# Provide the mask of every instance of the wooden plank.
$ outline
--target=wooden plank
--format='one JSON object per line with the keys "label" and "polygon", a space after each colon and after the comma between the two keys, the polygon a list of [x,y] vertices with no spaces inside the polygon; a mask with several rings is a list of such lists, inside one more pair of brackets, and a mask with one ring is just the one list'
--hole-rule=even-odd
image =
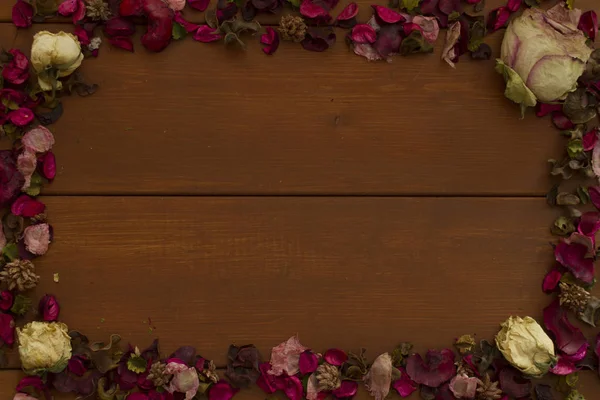
{"label": "wooden plank", "polygon": [[[357,17],[359,21],[367,21],[372,14],[371,4],[378,4],[387,6],[389,2],[383,1],[359,0],[355,0],[359,7],[359,13]],[[258,14],[257,19],[264,24],[277,24],[282,14],[297,14],[297,11],[292,10],[291,7],[285,7],[282,11],[276,14],[265,13]],[[202,23],[205,21],[204,12],[197,11],[190,7],[186,7],[183,11],[184,16],[189,20],[198,23]],[[5,0],[0,6],[0,22],[7,22],[11,21],[11,14],[13,2],[9,0]],[[599,10],[598,6],[594,0],[578,0],[576,6],[583,10],[594,9]],[[506,0],[487,0],[485,8],[486,12],[506,4]],[[335,18],[351,0],[340,0],[337,6],[331,11],[331,15]],[[70,23],[71,19],[58,16],[47,21],[50,22],[59,22]],[[472,6],[466,5],[464,10],[472,14],[473,11]],[[217,0],[212,0],[210,7],[212,8],[217,4]],[[554,3],[558,0],[550,0],[545,3]]]}
{"label": "wooden plank", "polygon": [[[555,213],[540,199],[411,198],[243,197],[165,198],[127,197],[45,197],[55,233],[55,243],[48,254],[36,263],[42,280],[35,294],[55,293],[62,304],[61,319],[72,328],[87,333],[93,340],[103,340],[113,333],[123,334],[124,340],[143,347],[159,336],[165,354],[184,343],[196,346],[201,354],[223,366],[228,345],[252,342],[267,356],[271,347],[297,333],[305,344],[319,350],[334,346],[352,350],[364,345],[372,357],[393,347],[400,341],[413,341],[420,350],[451,345],[453,338],[466,333],[476,333],[481,338],[492,338],[501,322],[512,314],[539,316],[550,299],[540,291],[541,279],[553,260],[547,228]],[[53,273],[59,273],[60,283],[53,283]],[[155,329],[149,333],[148,317]],[[19,366],[13,357],[11,367]]]}
{"label": "wooden plank", "polygon": [[[46,193],[61,194],[366,194],[431,194],[543,195],[549,188],[547,159],[562,155],[564,140],[547,120],[531,115],[520,121],[518,108],[503,97],[503,79],[493,70],[494,61],[474,62],[465,58],[455,71],[439,59],[440,45],[435,54],[396,59],[393,63],[369,63],[347,51],[340,32],[339,43],[326,53],[314,53],[285,42],[273,58],[262,54],[259,43],[251,38],[246,52],[225,49],[219,44],[204,44],[189,40],[173,44],[165,54],[149,54],[138,45],[133,55],[115,48],[103,47],[99,58],[85,61],[82,70],[89,79],[101,85],[96,95],[83,99],[75,97],[65,99],[65,113],[55,128],[59,176]],[[31,31],[19,31],[13,45],[28,50],[32,39]],[[0,26],[10,43],[16,31],[8,25]],[[500,35],[489,38],[494,50],[499,49]],[[55,31],[68,26],[46,25],[42,27]]]}

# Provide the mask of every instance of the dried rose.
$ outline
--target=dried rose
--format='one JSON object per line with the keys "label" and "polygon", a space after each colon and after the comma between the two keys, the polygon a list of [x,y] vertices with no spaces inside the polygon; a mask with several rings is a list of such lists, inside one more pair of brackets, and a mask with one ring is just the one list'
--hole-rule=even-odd
{"label": "dried rose", "polygon": [[43,320],[48,322],[57,321],[60,311],[60,307],[57,300],[55,296],[46,294],[40,301],[39,304],[39,313]]}
{"label": "dried rose", "polygon": [[308,349],[301,344],[296,336],[292,336],[286,341],[273,348],[270,361],[271,367],[269,374],[279,376],[285,373],[290,376],[297,374],[299,371],[299,362],[300,354]]}
{"label": "dried rose", "polygon": [[53,134],[45,127],[40,125],[32,129],[25,133],[21,141],[25,148],[33,152],[42,153],[50,150],[54,144],[55,140]]}
{"label": "dried rose", "polygon": [[[564,7],[559,4],[553,9],[545,12],[537,8],[529,8],[511,22],[507,29],[502,43],[501,58],[497,64],[497,71],[504,75],[507,84],[505,96],[525,108],[535,106],[537,101],[549,103],[563,99],[576,88],[578,79],[583,73],[592,51],[586,44],[586,37],[570,22],[571,16],[562,17],[557,7]],[[576,11],[566,11],[571,13]]]}
{"label": "dried rose", "polygon": [[391,356],[387,353],[383,353],[376,358],[368,372],[363,379],[365,383],[366,388],[375,399],[376,400],[381,400],[385,399],[389,392],[392,378],[392,369],[393,369]]}
{"label": "dried rose", "polygon": [[41,223],[28,226],[24,231],[24,242],[27,250],[33,254],[38,255],[44,255],[48,250],[50,242],[50,226],[46,223]]}
{"label": "dried rose", "polygon": [[35,321],[27,324],[22,328],[16,330],[19,343],[19,351],[22,367],[27,373],[35,373],[45,371],[56,373],[60,372],[66,368],[68,361],[71,357],[71,339],[68,333],[68,328],[66,324],[55,322],[41,322]]}
{"label": "dried rose", "polygon": [[12,150],[0,150],[0,207],[4,207],[11,203],[18,195],[25,182],[25,179],[18,169]]}
{"label": "dried rose", "polygon": [[501,324],[502,328],[496,336],[496,345],[507,361],[516,368],[525,374],[530,376],[539,377],[547,373],[551,366],[556,360],[553,342],[538,323],[533,318],[529,317],[511,317]]}
{"label": "dried rose", "polygon": [[55,34],[47,31],[40,31],[34,35],[31,51],[31,63],[35,71],[38,75],[38,82],[42,90],[49,91],[54,88],[58,90],[62,89],[62,83],[57,78],[69,76],[80,66],[84,57],[81,51],[81,47],[78,38],[71,33],[60,32]]}

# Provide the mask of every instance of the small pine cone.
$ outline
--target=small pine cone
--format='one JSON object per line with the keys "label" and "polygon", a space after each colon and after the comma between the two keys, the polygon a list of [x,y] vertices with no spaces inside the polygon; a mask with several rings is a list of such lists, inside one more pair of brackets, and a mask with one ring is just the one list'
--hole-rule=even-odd
{"label": "small pine cone", "polygon": [[456,363],[457,371],[457,375],[465,375],[469,377],[473,377],[474,373],[471,368],[468,364],[461,361],[460,361]]}
{"label": "small pine cone", "polygon": [[104,21],[109,19],[111,15],[110,8],[108,4],[103,0],[88,0],[86,7],[86,16],[93,20],[97,21],[101,20]]}
{"label": "small pine cone", "polygon": [[167,365],[159,361],[157,361],[151,365],[147,379],[153,382],[156,387],[160,387],[166,385],[170,380],[172,375],[164,373]]}
{"label": "small pine cone", "polygon": [[319,391],[331,391],[336,389],[340,387],[341,383],[339,369],[335,366],[331,365],[327,363],[324,363],[318,367],[315,374],[318,383]]}
{"label": "small pine cone", "polygon": [[578,285],[561,282],[559,285],[560,291],[559,298],[560,304],[568,308],[574,312],[579,315],[583,313],[587,306],[591,298],[591,294]]}
{"label": "small pine cone", "polygon": [[479,380],[478,385],[476,391],[476,400],[497,400],[501,399],[502,395],[502,390],[498,386],[500,382],[492,382],[488,374],[487,373],[483,380]]}
{"label": "small pine cone", "polygon": [[35,266],[31,261],[25,260],[17,260],[5,265],[2,271],[0,271],[0,282],[2,283],[10,290],[16,289],[20,292],[35,288],[40,278],[35,272]]}
{"label": "small pine cone", "polygon": [[278,30],[283,40],[298,42],[301,42],[305,37],[307,31],[307,27],[302,17],[289,15],[282,16]]}

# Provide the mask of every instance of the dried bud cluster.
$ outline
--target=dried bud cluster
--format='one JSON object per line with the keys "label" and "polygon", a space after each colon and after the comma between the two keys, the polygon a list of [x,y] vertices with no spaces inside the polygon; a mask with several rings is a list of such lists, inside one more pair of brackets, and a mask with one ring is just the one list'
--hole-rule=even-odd
{"label": "dried bud cluster", "polygon": [[315,373],[316,378],[318,383],[319,391],[331,391],[336,389],[340,387],[341,383],[339,371],[337,367],[324,362],[323,364],[318,367]]}
{"label": "dried bud cluster", "polygon": [[6,286],[8,290],[17,290],[21,292],[35,288],[40,278],[35,272],[35,266],[31,261],[25,260],[16,260],[5,265],[2,271],[0,271],[0,282]]}
{"label": "dried bud cluster", "polygon": [[282,16],[278,30],[280,34],[282,39],[288,41],[301,42],[305,37],[307,31],[307,27],[302,17],[290,15]]}

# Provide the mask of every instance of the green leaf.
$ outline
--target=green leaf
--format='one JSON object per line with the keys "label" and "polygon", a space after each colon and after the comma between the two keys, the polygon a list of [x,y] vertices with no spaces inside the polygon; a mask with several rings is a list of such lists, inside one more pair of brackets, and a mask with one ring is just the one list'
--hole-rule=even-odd
{"label": "green leaf", "polygon": [[20,316],[24,315],[31,309],[32,301],[29,297],[20,294],[15,297],[13,305],[11,309],[11,313],[12,312],[15,314]]}
{"label": "green leaf", "polygon": [[289,4],[290,4],[295,8],[299,8],[301,3],[301,0],[287,0]]}
{"label": "green leaf", "polygon": [[567,146],[567,150],[569,157],[573,159],[576,158],[581,155],[584,151],[584,149],[583,144],[581,139],[575,139],[569,141]]}
{"label": "green leaf", "polygon": [[575,0],[566,0],[565,2],[567,6],[567,7],[569,10],[573,10],[574,8],[574,6]]}
{"label": "green leaf", "polygon": [[577,390],[572,390],[567,396],[565,399],[566,400],[585,400],[584,396],[580,394]]}
{"label": "green leaf", "polygon": [[588,189],[587,188],[582,186],[578,186],[576,190],[577,190],[577,193],[581,201],[581,204],[586,204],[590,202],[591,201]]}
{"label": "green leaf", "polygon": [[58,8],[57,0],[36,0],[34,3],[35,7],[35,11],[36,15],[39,15],[44,17],[53,15],[57,12]]}
{"label": "green leaf", "polygon": [[403,40],[402,40],[399,51],[401,55],[406,56],[410,54],[419,53],[429,53],[433,52],[433,46],[424,39],[420,31],[415,30],[410,33],[410,35]]}
{"label": "green leaf", "polygon": [[2,254],[6,257],[11,261],[12,261],[18,258],[19,254],[18,248],[16,244],[17,243],[10,243],[6,245],[5,245],[3,249],[2,250]]}
{"label": "green leaf", "polygon": [[33,197],[35,197],[39,195],[43,186],[43,179],[41,175],[36,171],[32,176],[30,186],[26,191],[27,194]]}
{"label": "green leaf", "polygon": [[501,59],[497,59],[496,70],[499,73],[503,75],[506,83],[505,96],[506,97],[516,103],[521,105],[522,117],[524,117],[524,114],[527,107],[533,107],[537,104],[537,99],[533,92],[527,87],[522,79],[518,74],[518,73],[508,66],[503,63]]}
{"label": "green leaf", "polygon": [[172,30],[172,35],[173,39],[178,40],[182,39],[183,38],[187,35],[187,32],[184,27],[180,24],[176,22],[174,22]]}
{"label": "green leaf", "polygon": [[405,9],[408,11],[412,11],[417,7],[419,6],[420,0],[401,0],[400,5],[400,7]]}
{"label": "green leaf", "polygon": [[135,354],[131,354],[131,355],[127,362],[127,366],[128,370],[129,370],[136,373],[141,373],[145,372],[147,364],[146,360],[142,357],[140,356]]}

